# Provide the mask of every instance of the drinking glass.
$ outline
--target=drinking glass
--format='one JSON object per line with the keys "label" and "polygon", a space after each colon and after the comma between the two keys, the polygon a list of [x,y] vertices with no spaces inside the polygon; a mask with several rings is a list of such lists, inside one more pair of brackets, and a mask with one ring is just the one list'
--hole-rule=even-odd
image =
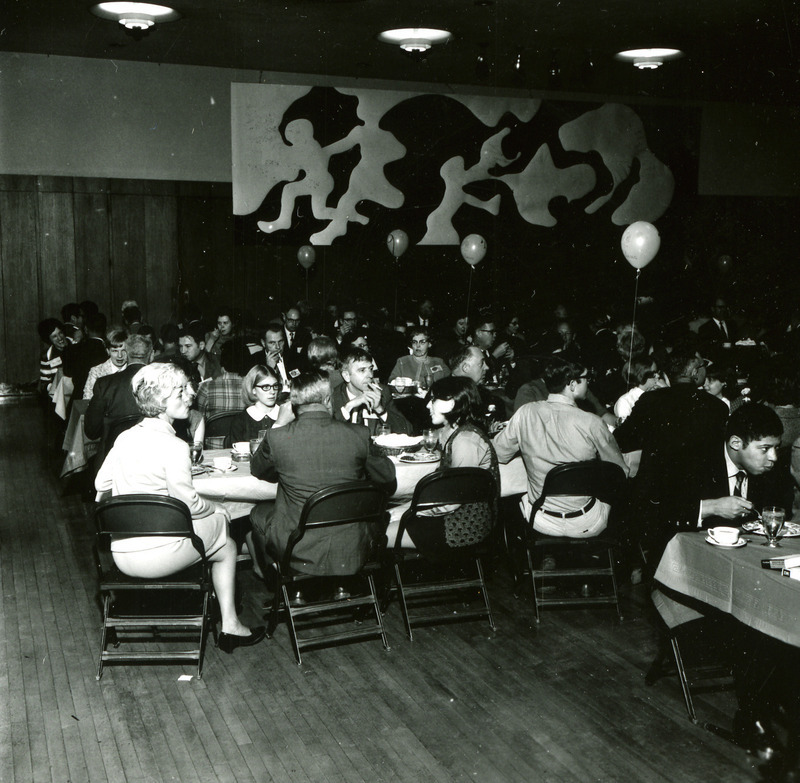
{"label": "drinking glass", "polygon": [[423,433],[423,446],[427,452],[432,453],[436,448],[438,441],[437,431],[433,429],[426,429]]}
{"label": "drinking glass", "polygon": [[387,422],[380,421],[377,425],[375,431],[375,437],[391,434],[391,429]]}
{"label": "drinking glass", "polygon": [[783,508],[779,507],[765,507],[762,511],[762,523],[766,541],[763,545],[773,548],[781,547],[777,541],[784,524],[785,518],[785,512]]}
{"label": "drinking glass", "polygon": [[203,446],[202,442],[195,442],[191,444],[190,450],[192,465],[196,466],[200,465],[202,461],[203,451]]}

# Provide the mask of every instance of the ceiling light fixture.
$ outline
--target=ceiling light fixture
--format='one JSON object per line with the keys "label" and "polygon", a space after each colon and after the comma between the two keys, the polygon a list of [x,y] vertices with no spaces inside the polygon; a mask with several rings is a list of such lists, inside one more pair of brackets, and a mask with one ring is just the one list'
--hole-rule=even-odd
{"label": "ceiling light fixture", "polygon": [[404,51],[417,53],[429,50],[432,45],[445,43],[449,41],[452,35],[448,30],[429,28],[398,28],[381,32],[378,36],[378,40],[388,44],[399,45]]}
{"label": "ceiling light fixture", "polygon": [[156,22],[174,21],[180,18],[180,14],[172,8],[166,6],[143,2],[101,2],[90,9],[93,14],[102,18],[117,21],[128,30],[135,31],[146,31],[153,27]]}
{"label": "ceiling light fixture", "polygon": [[632,63],[637,68],[641,70],[651,70],[656,69],[662,65],[666,61],[679,58],[683,56],[683,52],[677,49],[669,48],[644,48],[642,49],[632,49],[619,52],[615,55],[615,59]]}

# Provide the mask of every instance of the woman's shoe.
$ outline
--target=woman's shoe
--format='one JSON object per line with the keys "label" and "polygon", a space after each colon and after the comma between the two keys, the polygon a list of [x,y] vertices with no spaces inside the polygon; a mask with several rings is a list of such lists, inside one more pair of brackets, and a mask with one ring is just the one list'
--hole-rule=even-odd
{"label": "woman's shoe", "polygon": [[236,648],[241,647],[253,646],[263,640],[266,635],[266,628],[262,625],[251,630],[250,634],[246,636],[241,636],[220,632],[218,636],[218,641],[217,645],[220,650],[226,653],[231,654]]}

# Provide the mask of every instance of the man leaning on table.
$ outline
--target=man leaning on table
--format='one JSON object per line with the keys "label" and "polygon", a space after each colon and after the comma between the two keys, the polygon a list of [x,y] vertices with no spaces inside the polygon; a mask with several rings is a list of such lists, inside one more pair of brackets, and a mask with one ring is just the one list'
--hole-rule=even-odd
{"label": "man leaning on table", "polygon": [[[275,561],[282,556],[292,532],[297,528],[304,503],[315,492],[331,486],[359,480],[372,480],[392,494],[396,485],[395,466],[388,457],[370,454],[369,430],[365,427],[334,420],[332,414],[331,389],[328,377],[318,372],[301,373],[291,382],[291,402],[297,414],[296,419],[287,425],[270,429],[251,461],[251,474],[259,479],[279,484],[275,501],[261,502],[252,509],[250,517],[253,528],[254,560],[258,561],[262,551]],[[365,523],[356,527],[325,528],[303,538],[294,549],[295,567],[304,573],[319,574],[350,574],[362,563],[362,557],[383,530],[373,530]]]}

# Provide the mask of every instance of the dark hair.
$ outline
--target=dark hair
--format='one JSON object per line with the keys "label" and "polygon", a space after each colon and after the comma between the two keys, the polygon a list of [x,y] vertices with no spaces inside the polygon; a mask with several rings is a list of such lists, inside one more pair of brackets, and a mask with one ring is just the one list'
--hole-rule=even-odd
{"label": "dark hair", "polygon": [[228,372],[244,376],[255,362],[245,340],[241,338],[235,337],[223,343],[220,352],[220,361],[222,368]]}
{"label": "dark hair", "polygon": [[181,355],[176,355],[163,358],[163,363],[168,363],[176,366],[184,372],[194,388],[195,392],[199,390],[201,379],[199,369],[197,365]]}
{"label": "dark hair", "polygon": [[284,326],[282,322],[275,320],[271,320],[265,327],[264,333],[266,336],[266,332],[271,332],[278,333],[284,336]]}
{"label": "dark hair", "polygon": [[106,341],[108,346],[119,345],[123,345],[129,336],[127,331],[119,329],[113,329],[106,334]]}
{"label": "dark hair", "polygon": [[424,326],[412,326],[407,329],[407,334],[409,346],[416,335],[424,335],[430,342],[430,333],[428,327]]}
{"label": "dark hair", "polygon": [[555,393],[561,392],[570,382],[579,378],[587,369],[584,365],[567,361],[560,359],[554,359],[545,364],[542,371],[542,378],[549,393]]}
{"label": "dark hair", "polygon": [[346,333],[343,339],[342,338],[341,348],[346,352],[353,348],[359,348],[359,346],[355,346],[354,342],[360,338],[364,338],[369,344],[369,332],[365,329],[358,328]]}
{"label": "dark hair", "polygon": [[675,381],[681,377],[689,377],[691,365],[698,361],[696,356],[686,353],[679,353],[674,351],[669,357],[668,371],[670,381]]}
{"label": "dark hair", "polygon": [[475,422],[479,415],[482,405],[478,388],[474,381],[469,378],[458,376],[449,376],[433,383],[430,392],[431,399],[447,400],[454,400],[454,408],[449,412],[444,414],[445,419],[452,425],[459,425],[469,422]]}
{"label": "dark hair", "polygon": [[53,318],[46,318],[37,324],[37,330],[39,335],[43,342],[47,343],[51,334],[57,329],[61,329],[63,331],[64,327],[63,323],[57,319]]}
{"label": "dark hair", "polygon": [[216,311],[216,320],[223,316],[227,316],[231,320],[232,324],[235,324],[237,320],[234,309],[229,306],[219,306]]}
{"label": "dark hair", "polygon": [[162,325],[159,331],[159,334],[162,344],[174,344],[178,342],[179,336],[179,330],[178,326],[172,323],[167,323]]}
{"label": "dark hair", "polygon": [[85,317],[85,323],[87,331],[93,334],[104,337],[107,329],[107,319],[105,314],[97,312]]}
{"label": "dark hair", "polygon": [[79,303],[73,302],[66,304],[62,307],[61,312],[62,319],[65,323],[70,321],[72,317],[80,317],[82,313]]}
{"label": "dark hair", "polygon": [[195,340],[196,343],[205,342],[205,330],[200,322],[194,322],[180,329],[178,336],[179,339],[185,337],[190,337]]}
{"label": "dark hair", "polygon": [[774,410],[764,405],[756,403],[746,403],[737,409],[728,420],[726,428],[726,441],[734,436],[740,437],[745,447],[752,441],[770,437],[780,438],[783,434],[783,424]]}
{"label": "dark hair", "polygon": [[98,305],[92,300],[85,300],[78,304],[85,318],[88,318],[98,313],[99,309]]}
{"label": "dark hair", "polygon": [[137,306],[133,305],[125,308],[122,312],[123,318],[128,324],[141,321],[142,316],[140,308]]}

